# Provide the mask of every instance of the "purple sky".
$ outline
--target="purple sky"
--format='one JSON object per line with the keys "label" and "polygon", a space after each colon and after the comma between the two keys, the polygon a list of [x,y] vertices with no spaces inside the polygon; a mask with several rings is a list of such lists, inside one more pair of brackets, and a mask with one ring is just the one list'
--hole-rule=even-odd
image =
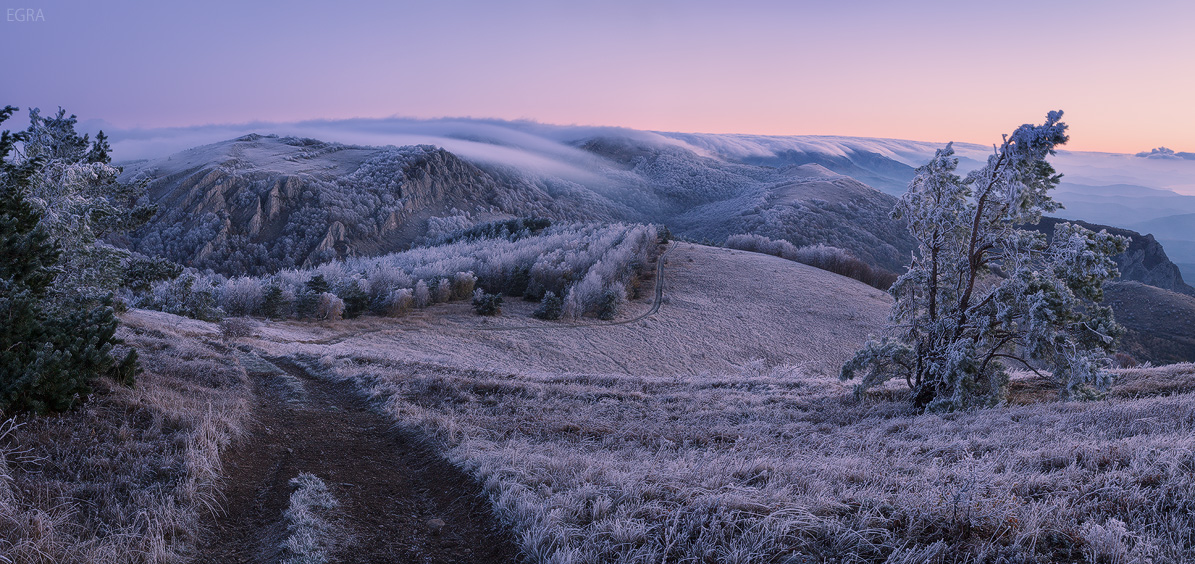
{"label": "purple sky", "polygon": [[[115,127],[154,127],[321,118],[474,116],[675,131],[777,134],[825,134],[991,143],[1020,123],[1041,120],[1049,109],[1064,109],[1073,130],[1069,149],[1134,152],[1162,145],[1195,152],[1195,2],[1013,1],[991,2],[873,1],[769,2],[510,2],[449,0],[410,2],[140,2],[12,0],[0,9],[0,104],[66,108],[84,120],[99,119]],[[24,8],[42,11],[42,21],[16,22]]]}

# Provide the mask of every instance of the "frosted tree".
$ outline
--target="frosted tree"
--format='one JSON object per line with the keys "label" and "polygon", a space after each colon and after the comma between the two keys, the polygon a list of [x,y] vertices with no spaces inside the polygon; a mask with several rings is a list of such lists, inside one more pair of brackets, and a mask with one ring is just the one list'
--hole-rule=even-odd
{"label": "frosted tree", "polygon": [[145,192],[144,185],[119,182],[121,169],[111,164],[109,143],[102,132],[92,141],[76,132],[77,118],[61,109],[53,116],[44,118],[36,107],[29,110],[29,126],[25,134],[23,162],[38,162],[38,173],[32,176],[28,196],[29,202],[42,214],[41,222],[54,243],[61,249],[58,278],[49,291],[52,301],[59,303],[78,299],[97,300],[123,286],[148,286],[152,281],[177,276],[177,267],[109,244],[108,239],[121,236],[147,222],[155,211],[152,206],[138,205],[137,201]]}
{"label": "frosted tree", "polygon": [[1104,282],[1118,275],[1112,256],[1125,250],[1128,239],[1066,223],[1058,224],[1052,236],[1018,228],[1039,222],[1041,215],[1061,208],[1048,193],[1062,178],[1045,159],[1068,140],[1061,112],[1051,112],[1043,125],[1022,125],[999,145],[983,167],[962,177],[956,174],[958,163],[951,144],[938,151],[932,161],[920,168],[891,215],[904,220],[920,246],[907,271],[889,289],[895,300],[886,337],[871,341],[841,368],[843,381],[863,373],[857,394],[894,378],[906,379],[918,409],[945,410],[996,405],[1004,399],[1010,366],[1023,367],[1054,379],[1064,397],[1095,395],[1110,383],[1102,368],[1122,329],[1116,324],[1110,308],[1101,305]]}

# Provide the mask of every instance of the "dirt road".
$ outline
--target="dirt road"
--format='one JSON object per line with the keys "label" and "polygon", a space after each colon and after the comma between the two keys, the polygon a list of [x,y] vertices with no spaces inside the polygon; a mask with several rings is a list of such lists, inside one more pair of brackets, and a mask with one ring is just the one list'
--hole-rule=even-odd
{"label": "dirt road", "polygon": [[256,416],[258,423],[252,438],[234,446],[225,457],[226,486],[223,515],[214,516],[195,562],[279,562],[286,555],[280,547],[287,534],[284,514],[291,491],[289,480],[306,471],[322,479],[340,504],[333,523],[341,530],[332,561],[363,563],[398,563],[519,562],[512,537],[497,522],[478,487],[470,478],[412,437],[392,429],[349,384],[337,384],[311,377],[301,366],[287,358],[265,360],[247,353],[243,362],[253,376],[257,393]]}

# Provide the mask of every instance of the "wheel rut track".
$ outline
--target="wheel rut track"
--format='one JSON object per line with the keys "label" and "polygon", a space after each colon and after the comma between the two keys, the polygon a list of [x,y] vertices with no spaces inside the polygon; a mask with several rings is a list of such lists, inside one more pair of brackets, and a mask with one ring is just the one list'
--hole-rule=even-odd
{"label": "wheel rut track", "polygon": [[[416,437],[394,429],[384,417],[371,410],[366,400],[348,383],[333,383],[314,378],[289,358],[269,359],[282,373],[254,371],[257,425],[251,437],[232,446],[225,458],[225,485],[222,513],[209,517],[195,562],[246,563],[277,562],[284,556],[280,547],[287,533],[283,515],[292,491],[288,481],[304,471],[322,478],[340,504],[333,519],[341,533],[332,561],[362,563],[455,563],[459,562],[512,563],[521,561],[511,533],[500,526],[478,485]],[[434,518],[445,524],[437,533],[429,523]],[[303,390],[293,389],[299,381]]]}

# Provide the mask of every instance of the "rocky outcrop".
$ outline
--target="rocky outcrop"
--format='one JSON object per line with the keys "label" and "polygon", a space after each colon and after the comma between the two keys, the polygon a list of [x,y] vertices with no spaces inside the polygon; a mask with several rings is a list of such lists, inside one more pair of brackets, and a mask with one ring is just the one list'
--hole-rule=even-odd
{"label": "rocky outcrop", "polygon": [[1120,281],[1134,281],[1191,296],[1195,296],[1195,290],[1183,280],[1179,267],[1169,260],[1163,247],[1152,235],[1144,235],[1130,230],[1078,221],[1053,218],[1043,218],[1036,228],[1048,234],[1053,233],[1056,223],[1069,222],[1078,224],[1095,231],[1106,230],[1110,233],[1131,238],[1129,248],[1123,253],[1115,257],[1120,273]]}

